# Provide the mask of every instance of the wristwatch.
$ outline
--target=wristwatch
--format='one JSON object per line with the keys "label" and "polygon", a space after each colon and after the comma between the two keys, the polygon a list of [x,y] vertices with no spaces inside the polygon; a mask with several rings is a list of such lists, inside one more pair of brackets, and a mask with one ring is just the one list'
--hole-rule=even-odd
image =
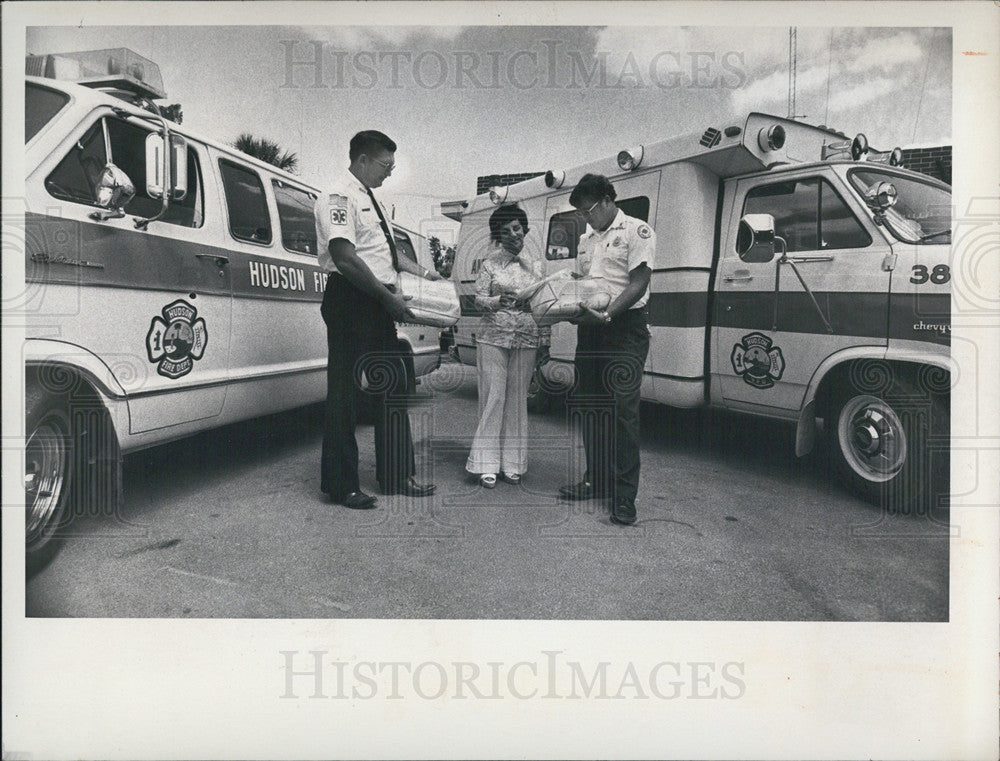
{"label": "wristwatch", "polygon": [[605,310],[603,313],[603,318],[605,323],[610,323],[612,320],[612,316]]}

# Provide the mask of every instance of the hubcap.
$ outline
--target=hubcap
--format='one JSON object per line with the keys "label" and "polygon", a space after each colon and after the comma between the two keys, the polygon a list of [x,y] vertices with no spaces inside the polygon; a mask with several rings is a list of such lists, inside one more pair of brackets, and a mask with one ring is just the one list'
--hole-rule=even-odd
{"label": "hubcap", "polygon": [[882,482],[890,480],[901,471],[906,461],[907,451],[906,435],[902,423],[892,408],[884,401],[874,396],[858,396],[850,400],[842,409],[838,423],[838,439],[845,458],[855,472],[870,481]]}
{"label": "hubcap", "polygon": [[41,540],[58,512],[66,479],[67,457],[66,437],[57,426],[47,421],[43,421],[32,432],[26,443],[24,484],[26,512],[26,539],[29,547]]}

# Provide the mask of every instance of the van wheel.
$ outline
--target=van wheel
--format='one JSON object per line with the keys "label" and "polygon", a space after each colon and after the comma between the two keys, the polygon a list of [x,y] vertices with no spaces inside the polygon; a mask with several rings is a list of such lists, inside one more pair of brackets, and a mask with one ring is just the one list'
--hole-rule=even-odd
{"label": "van wheel", "polygon": [[67,398],[49,394],[39,387],[29,388],[26,397],[26,411],[24,483],[26,516],[25,533],[26,575],[30,577],[42,569],[57,553],[62,539],[58,531],[66,516],[73,474],[74,444],[71,432]]}
{"label": "van wheel", "polygon": [[886,393],[866,391],[852,387],[834,399],[832,413],[825,423],[826,434],[837,471],[847,486],[857,494],[894,512],[906,513],[937,509],[946,505],[948,489],[947,437],[949,428],[947,397],[937,394],[920,393],[909,382],[895,381]]}

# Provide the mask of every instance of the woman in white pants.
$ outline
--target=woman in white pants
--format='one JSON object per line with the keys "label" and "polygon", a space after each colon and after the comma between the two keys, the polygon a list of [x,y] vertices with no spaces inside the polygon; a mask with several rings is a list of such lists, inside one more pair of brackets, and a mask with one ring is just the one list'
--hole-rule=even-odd
{"label": "woman in white pants", "polygon": [[540,279],[543,275],[541,263],[521,258],[525,235],[528,231],[527,216],[517,205],[504,205],[492,213],[489,222],[492,250],[482,263],[476,282],[476,306],[484,312],[476,334],[478,383],[480,418],[466,466],[468,472],[478,475],[482,486],[493,489],[499,475],[509,483],[519,483],[527,468],[527,392],[539,349],[546,352],[550,341],[550,328],[538,328],[532,317],[529,304],[516,300],[515,294]]}

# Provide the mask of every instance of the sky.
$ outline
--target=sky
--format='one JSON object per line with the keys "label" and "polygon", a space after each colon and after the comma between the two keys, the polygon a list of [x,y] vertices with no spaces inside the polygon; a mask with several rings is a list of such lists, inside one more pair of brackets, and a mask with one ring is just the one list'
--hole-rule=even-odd
{"label": "sky", "polygon": [[[789,70],[789,27],[350,26],[29,27],[25,45],[29,55],[126,46],[159,64],[169,103],[182,103],[185,127],[226,143],[245,131],[273,140],[299,156],[299,175],[322,188],[346,168],[348,139],[359,129],[379,129],[397,141],[397,168],[379,193],[403,224],[451,243],[456,225],[436,213],[440,202],[473,197],[478,175],[537,171],[577,165],[635,145],[731,122],[755,110],[788,116]],[[851,136],[863,131],[874,147],[951,144],[952,37],[948,28],[859,28],[797,27],[795,115],[807,123],[829,125]]]}

